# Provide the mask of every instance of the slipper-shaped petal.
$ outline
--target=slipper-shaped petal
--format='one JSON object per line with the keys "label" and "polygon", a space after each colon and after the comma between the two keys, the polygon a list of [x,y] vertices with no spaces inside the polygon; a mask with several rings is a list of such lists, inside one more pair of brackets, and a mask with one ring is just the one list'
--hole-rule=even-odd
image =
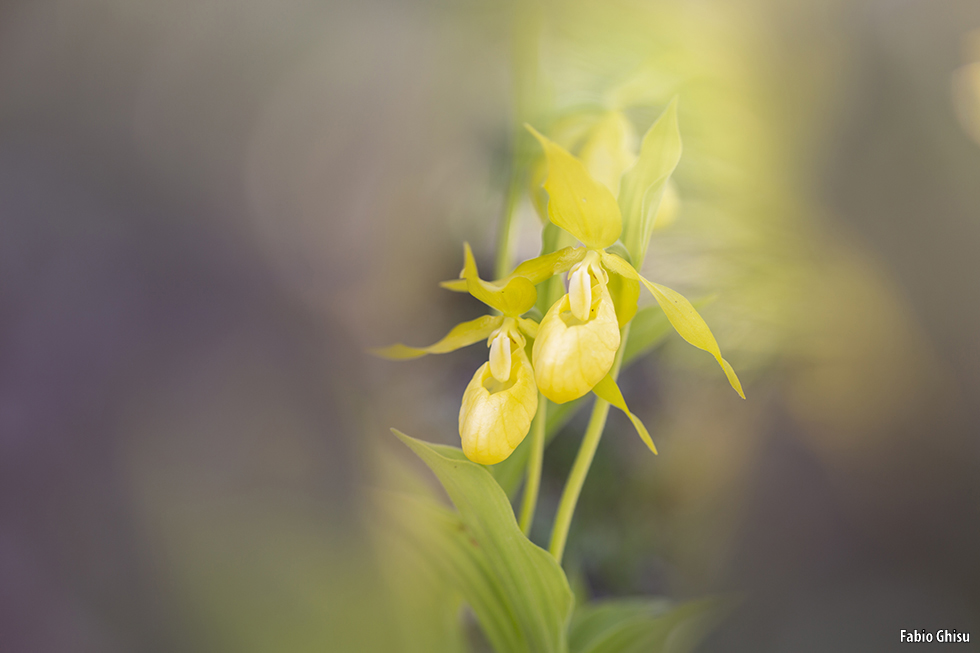
{"label": "slipper-shaped petal", "polygon": [[607,374],[612,365],[620,343],[620,333],[613,302],[605,285],[596,282],[592,287],[592,300],[588,318],[585,322],[572,315],[569,294],[565,295],[549,309],[539,326],[538,335],[533,344],[532,353],[535,377],[539,389],[544,396],[556,403],[565,403],[585,395]]}
{"label": "slipper-shaped petal", "polygon": [[531,367],[523,348],[514,344],[512,352],[513,361],[509,380],[503,383],[496,380],[490,370],[490,363],[485,363],[478,369],[464,392],[459,417],[459,430],[464,453],[471,461],[487,465],[499,463],[509,457],[526,436],[538,406],[538,395]]}
{"label": "slipper-shaped petal", "polygon": [[458,324],[443,338],[431,346],[418,348],[397,344],[388,347],[368,350],[374,355],[392,360],[407,360],[416,358],[429,354],[438,354],[447,353],[489,338],[493,331],[499,328],[503,322],[504,317],[487,315],[476,319]]}

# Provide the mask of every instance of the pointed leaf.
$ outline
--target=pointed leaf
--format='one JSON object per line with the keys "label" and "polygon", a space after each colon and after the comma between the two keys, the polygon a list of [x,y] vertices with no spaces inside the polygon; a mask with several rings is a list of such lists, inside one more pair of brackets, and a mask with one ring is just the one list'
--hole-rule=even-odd
{"label": "pointed leaf", "polygon": [[642,263],[653,228],[659,203],[666,183],[680,159],[682,147],[677,120],[677,101],[675,97],[643,138],[639,157],[633,167],[623,175],[619,198],[623,219],[623,240],[637,262]]}
{"label": "pointed leaf", "polygon": [[613,244],[620,236],[622,229],[622,221],[616,199],[607,187],[593,179],[583,163],[563,148],[537,132],[532,127],[526,126],[539,141],[544,149],[548,164],[548,175],[543,187],[549,194],[548,213],[551,221],[577,238],[589,248],[603,248]]}
{"label": "pointed leaf", "polygon": [[384,348],[371,349],[369,352],[377,356],[393,360],[407,360],[416,358],[429,354],[436,354],[447,353],[489,338],[492,332],[499,327],[503,321],[503,316],[495,316],[487,315],[476,319],[458,324],[443,338],[431,346],[418,348],[397,344]]}
{"label": "pointed leaf", "polygon": [[[485,552],[473,539],[458,514],[429,498],[379,490],[373,496],[384,512],[386,522],[398,530],[393,534],[385,533],[385,539],[397,536],[397,542],[386,542],[393,550],[389,555],[396,554],[404,558],[408,554],[414,554],[414,559],[402,560],[403,564],[414,562],[412,570],[398,570],[401,574],[412,573],[420,577],[424,573],[434,577],[429,586],[441,583],[448,590],[459,595],[470,606],[488,640],[496,651],[521,650],[523,645],[515,614],[502,599],[502,589],[487,560]],[[418,609],[420,588],[415,587],[412,595],[406,597],[404,609]],[[449,603],[448,607],[458,614],[450,615],[448,625],[459,622],[457,605]],[[444,650],[430,648],[426,651]]]}
{"label": "pointed leaf", "polygon": [[445,455],[445,448],[437,448],[392,429],[393,433],[418,455],[436,475],[458,510],[461,519],[469,534],[485,554],[488,568],[499,583],[501,591],[500,601],[513,616],[521,636],[521,644],[506,651],[559,652],[566,650],[565,630],[573,604],[573,598],[563,571],[552,556],[528,540],[520,530],[508,498],[485,467],[478,464]]}
{"label": "pointed leaf", "polygon": [[571,653],[687,653],[693,650],[731,607],[731,601],[716,599],[698,600],[672,607],[661,598],[606,601],[589,605],[577,610],[570,628],[569,640]]}

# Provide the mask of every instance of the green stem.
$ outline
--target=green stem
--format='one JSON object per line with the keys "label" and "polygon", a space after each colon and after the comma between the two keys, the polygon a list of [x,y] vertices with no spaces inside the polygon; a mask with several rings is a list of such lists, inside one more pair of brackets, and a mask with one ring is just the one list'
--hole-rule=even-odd
{"label": "green stem", "polygon": [[513,267],[515,232],[514,226],[515,220],[515,211],[521,192],[521,177],[516,149],[517,135],[514,139],[515,147],[515,153],[511,162],[511,169],[506,198],[498,236],[497,253],[495,264],[495,279],[499,279],[507,275]]}
{"label": "green stem", "polygon": [[[561,497],[553,528],[549,550],[559,563],[562,559],[570,526],[580,494],[603,432],[609,412],[609,403],[597,397],[595,401],[587,428]],[[626,342],[629,335],[630,326],[628,323],[621,331],[621,344],[610,372],[613,379],[618,377]]]}
{"label": "green stem", "polygon": [[524,534],[529,536],[534,516],[539,492],[547,418],[547,399],[539,393],[537,411],[531,429],[531,447],[528,464],[520,518],[519,523]]}

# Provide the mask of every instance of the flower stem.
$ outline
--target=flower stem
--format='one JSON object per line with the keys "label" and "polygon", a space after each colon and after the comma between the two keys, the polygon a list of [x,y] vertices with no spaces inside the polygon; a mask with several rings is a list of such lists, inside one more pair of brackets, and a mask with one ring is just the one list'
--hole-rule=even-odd
{"label": "flower stem", "polygon": [[[595,454],[605,426],[610,406],[608,402],[596,397],[588,425],[562,494],[556,515],[549,550],[559,563],[562,559],[570,526],[581,491]],[[626,342],[629,335],[630,326],[628,323],[621,331],[621,344],[610,372],[613,379],[617,378],[621,365]]]}
{"label": "flower stem", "polygon": [[529,536],[534,516],[539,492],[547,418],[547,399],[539,393],[537,411],[531,427],[531,446],[519,523],[524,534]]}
{"label": "flower stem", "polygon": [[[512,160],[506,197],[498,235],[497,254],[495,264],[495,279],[499,279],[507,275],[513,267],[514,250],[516,233],[514,228],[515,218],[515,211],[521,192],[521,176],[518,156],[516,150]],[[514,139],[516,149],[518,134]]]}

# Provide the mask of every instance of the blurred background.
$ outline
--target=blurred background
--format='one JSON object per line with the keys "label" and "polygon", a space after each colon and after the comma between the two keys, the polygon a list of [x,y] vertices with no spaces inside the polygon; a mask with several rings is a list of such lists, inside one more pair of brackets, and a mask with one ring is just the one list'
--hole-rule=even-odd
{"label": "blurred background", "polygon": [[[482,347],[399,364],[369,359],[363,348],[399,341],[422,346],[485,310],[474,300],[436,287],[460,272],[462,240],[472,242],[483,271],[491,270],[517,114],[545,119],[580,107],[623,106],[640,134],[676,94],[685,153],[675,176],[681,205],[675,224],[655,234],[644,271],[689,296],[717,296],[703,313],[746,388],[744,403],[732,392],[712,360],[674,337],[622,375],[625,398],[649,426],[661,454],[651,457],[621,415],[611,418],[573,523],[566,560],[582,597],[734,593],[744,600],[700,651],[892,651],[903,629],[980,631],[980,31],[980,4],[970,0],[812,0],[541,2],[228,0],[6,2],[0,10],[0,649],[7,651],[401,651],[415,641],[398,595],[393,542],[372,507],[373,487],[431,481],[387,431],[392,426],[426,440],[453,443],[462,388],[487,354]],[[579,414],[549,446],[535,540],[543,543],[586,419]],[[541,226],[529,201],[518,204],[520,255],[537,253]]]}

